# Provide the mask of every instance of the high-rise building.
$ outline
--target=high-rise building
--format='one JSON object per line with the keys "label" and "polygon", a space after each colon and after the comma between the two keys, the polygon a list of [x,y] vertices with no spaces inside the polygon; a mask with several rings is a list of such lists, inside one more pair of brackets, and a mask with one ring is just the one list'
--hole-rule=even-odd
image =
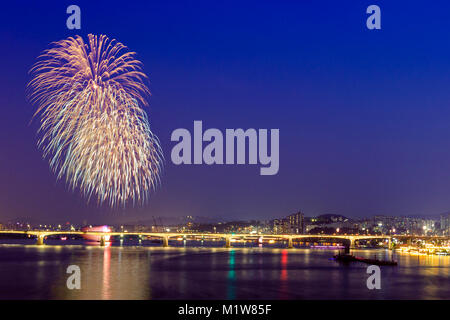
{"label": "high-rise building", "polygon": [[444,236],[445,235],[450,235],[450,213],[446,213],[448,214],[441,215],[441,230]]}
{"label": "high-rise building", "polygon": [[275,219],[271,221],[272,232],[275,234],[305,234],[305,223],[304,214],[300,211],[290,215],[284,218],[280,219]]}
{"label": "high-rise building", "polygon": [[273,222],[273,227],[272,225],[273,233],[275,234],[279,234],[283,232],[282,224],[282,220],[278,219],[274,219]]}
{"label": "high-rise building", "polygon": [[289,225],[289,233],[300,234],[304,234],[305,232],[304,214],[300,211],[298,212],[290,215],[286,217],[286,219]]}

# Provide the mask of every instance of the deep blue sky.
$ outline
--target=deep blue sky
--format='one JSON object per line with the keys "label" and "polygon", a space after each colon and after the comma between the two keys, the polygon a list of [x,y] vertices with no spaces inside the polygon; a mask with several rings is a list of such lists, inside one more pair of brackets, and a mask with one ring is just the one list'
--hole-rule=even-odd
{"label": "deep blue sky", "polygon": [[[39,219],[98,222],[112,222],[120,218],[148,219],[152,216],[174,216],[193,215],[229,218],[269,218],[286,215],[300,209],[308,215],[335,213],[350,216],[367,216],[375,214],[404,215],[433,215],[450,209],[450,3],[446,1],[224,1],[205,1],[185,2],[151,1],[135,4],[131,1],[76,1],[82,12],[82,30],[72,31],[66,28],[66,7],[73,2],[29,1],[33,4],[2,4],[0,38],[2,46],[0,64],[0,221],[15,217],[35,217]],[[71,192],[51,171],[36,146],[37,121],[29,125],[34,109],[25,99],[25,86],[30,77],[27,73],[38,54],[52,42],[76,34],[85,36],[89,33],[105,34],[120,41],[137,53],[151,81],[152,96],[147,110],[153,131],[159,136],[167,159],[161,186],[146,207],[112,210],[91,205],[77,192]],[[170,160],[170,133],[178,127],[192,129],[194,120],[202,120],[205,128],[280,128],[280,170],[277,176],[259,176],[259,166],[174,166]],[[382,30],[366,30],[366,7],[378,3],[382,12]]]}

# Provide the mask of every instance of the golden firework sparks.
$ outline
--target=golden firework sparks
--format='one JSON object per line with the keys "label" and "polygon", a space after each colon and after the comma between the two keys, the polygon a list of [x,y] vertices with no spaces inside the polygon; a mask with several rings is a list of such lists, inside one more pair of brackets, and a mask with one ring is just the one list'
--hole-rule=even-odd
{"label": "golden firework sparks", "polygon": [[78,36],[55,42],[53,47],[44,52],[30,71],[33,77],[28,85],[30,101],[38,106],[35,116],[41,115],[39,147],[43,149],[43,156],[49,159],[50,166],[57,174],[58,179],[64,176],[72,189],[79,188],[89,199],[94,195],[100,203],[107,202],[112,206],[119,204],[125,205],[129,201],[141,203],[146,201],[150,191],[154,189],[158,183],[162,165],[162,152],[157,138],[151,131],[145,111],[140,107],[147,105],[146,96],[150,93],[145,83],[146,75],[142,72],[141,63],[135,59],[135,52],[129,52],[124,45],[103,35],[97,36],[90,34],[88,45]]}

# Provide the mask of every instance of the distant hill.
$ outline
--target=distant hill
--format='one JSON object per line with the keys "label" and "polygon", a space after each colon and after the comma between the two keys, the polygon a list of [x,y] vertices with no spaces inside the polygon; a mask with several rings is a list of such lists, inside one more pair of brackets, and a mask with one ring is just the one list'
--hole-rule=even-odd
{"label": "distant hill", "polygon": [[314,219],[316,224],[325,224],[337,222],[342,222],[347,221],[350,219],[342,215],[332,214],[323,214],[311,219]]}
{"label": "distant hill", "polygon": [[444,216],[450,215],[450,211],[446,211],[448,212],[444,212],[438,215],[436,215],[437,218],[441,218],[439,217]]}
{"label": "distant hill", "polygon": [[124,220],[120,222],[120,224],[127,225],[144,225],[148,226],[153,225],[159,225],[172,226],[176,225],[185,224],[188,222],[205,224],[208,223],[217,223],[218,221],[213,218],[197,216],[185,216],[181,217],[153,217],[145,219],[131,220]]}
{"label": "distant hill", "polygon": [[30,224],[32,225],[45,224],[49,222],[46,222],[42,219],[38,219],[31,217],[20,217],[18,218],[10,219],[6,221],[4,221],[8,224],[13,224],[17,223],[22,224]]}

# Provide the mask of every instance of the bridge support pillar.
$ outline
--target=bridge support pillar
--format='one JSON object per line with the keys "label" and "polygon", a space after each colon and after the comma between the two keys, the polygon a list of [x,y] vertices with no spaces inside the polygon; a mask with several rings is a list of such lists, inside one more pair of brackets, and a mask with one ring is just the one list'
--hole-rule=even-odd
{"label": "bridge support pillar", "polygon": [[164,236],[162,239],[162,246],[164,247],[168,247],[169,245],[169,238],[168,236]]}
{"label": "bridge support pillar", "polygon": [[36,245],[44,245],[44,238],[45,236],[41,234],[39,234],[38,236],[37,234]]}
{"label": "bridge support pillar", "polygon": [[231,246],[231,237],[227,236],[225,239],[225,246],[226,248],[230,248]]}
{"label": "bridge support pillar", "polygon": [[388,250],[389,250],[393,249],[392,244],[392,239],[390,238],[388,238]]}
{"label": "bridge support pillar", "polygon": [[100,239],[100,246],[105,246],[106,245],[106,241],[105,236],[102,235]]}
{"label": "bridge support pillar", "polygon": [[294,248],[293,245],[293,239],[292,237],[288,237],[288,249],[292,249]]}
{"label": "bridge support pillar", "polygon": [[354,238],[350,238],[350,249],[355,249],[356,245],[355,247],[355,239]]}
{"label": "bridge support pillar", "polygon": [[354,249],[355,247],[355,240],[352,238],[347,239],[349,240],[348,247],[346,244],[345,249],[345,254],[350,254],[350,249]]}

